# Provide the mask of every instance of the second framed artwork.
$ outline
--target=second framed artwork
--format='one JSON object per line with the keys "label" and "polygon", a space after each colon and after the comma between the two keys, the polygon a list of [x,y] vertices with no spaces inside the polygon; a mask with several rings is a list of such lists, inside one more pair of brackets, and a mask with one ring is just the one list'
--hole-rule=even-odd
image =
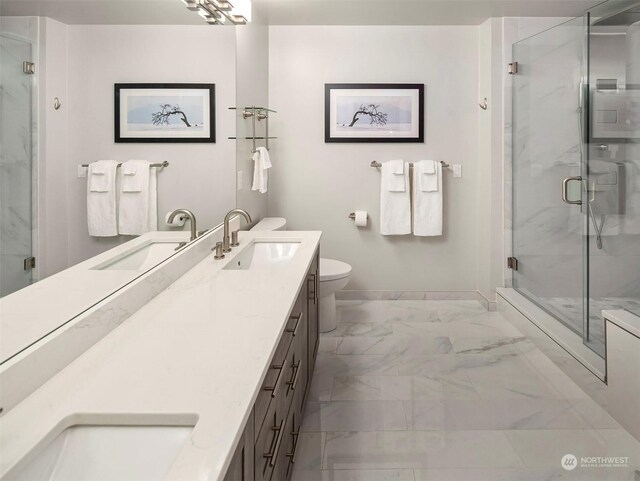
{"label": "second framed artwork", "polygon": [[212,143],[216,142],[215,131],[215,84],[186,84],[182,83],[162,84],[146,84],[115,84],[115,142],[182,143],[207,142]]}
{"label": "second framed artwork", "polygon": [[325,84],[325,143],[380,143],[385,142],[424,143],[424,84]]}

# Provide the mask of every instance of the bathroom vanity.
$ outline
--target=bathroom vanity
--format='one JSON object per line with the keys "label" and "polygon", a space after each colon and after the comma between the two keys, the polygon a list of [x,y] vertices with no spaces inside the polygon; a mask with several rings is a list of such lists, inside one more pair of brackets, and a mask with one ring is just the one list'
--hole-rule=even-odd
{"label": "bathroom vanity", "polygon": [[[140,448],[123,450],[122,469],[136,463],[134,478],[120,473],[121,479],[134,479],[138,472],[150,479],[169,481],[190,481],[286,480],[291,475],[306,396],[318,348],[318,254],[321,232],[240,232],[240,245],[217,261],[210,250],[217,240],[216,233],[198,242],[207,244],[206,257],[93,345],[89,347],[25,398],[0,415],[0,480],[57,480],[51,472],[39,470],[48,459],[78,459],[119,462],[109,446],[134,445],[139,438]],[[189,253],[188,249],[150,272],[158,275]],[[101,469],[85,463],[83,472],[72,472],[76,479],[90,479],[91,469]],[[84,443],[88,436],[101,442]]]}
{"label": "bathroom vanity", "polygon": [[224,480],[229,481],[266,481],[270,480],[285,481],[290,478],[294,464],[306,398],[312,377],[319,342],[318,319],[318,275],[319,259],[317,251],[305,277],[305,282],[299,292],[285,329],[280,338],[276,351],[269,364],[267,375],[262,384],[253,408]]}

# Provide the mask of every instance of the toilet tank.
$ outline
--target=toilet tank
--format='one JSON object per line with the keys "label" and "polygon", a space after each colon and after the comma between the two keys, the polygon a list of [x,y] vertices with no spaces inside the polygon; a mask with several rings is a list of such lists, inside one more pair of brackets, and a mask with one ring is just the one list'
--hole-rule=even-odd
{"label": "toilet tank", "polygon": [[254,226],[250,231],[281,231],[286,230],[286,225],[287,223],[285,218],[276,217],[276,218],[267,217],[263,219]]}

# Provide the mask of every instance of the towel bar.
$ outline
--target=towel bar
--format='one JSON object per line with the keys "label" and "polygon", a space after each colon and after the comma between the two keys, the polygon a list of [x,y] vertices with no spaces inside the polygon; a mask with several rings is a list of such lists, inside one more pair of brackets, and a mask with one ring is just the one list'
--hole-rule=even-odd
{"label": "towel bar", "polygon": [[[371,167],[378,168],[382,167],[382,164],[379,162],[374,160],[374,161],[371,162]],[[443,161],[439,161],[441,164],[443,168],[449,168],[450,166],[449,164]],[[409,167],[413,167],[414,164],[413,163],[409,163]]]}
{"label": "towel bar", "polygon": [[[167,161],[165,161],[161,163],[156,163],[150,164],[150,167],[163,168],[165,168],[169,166],[169,162]],[[81,164],[82,167],[88,168],[89,166],[89,164]],[[122,165],[122,163],[118,163],[117,167],[123,166]]]}

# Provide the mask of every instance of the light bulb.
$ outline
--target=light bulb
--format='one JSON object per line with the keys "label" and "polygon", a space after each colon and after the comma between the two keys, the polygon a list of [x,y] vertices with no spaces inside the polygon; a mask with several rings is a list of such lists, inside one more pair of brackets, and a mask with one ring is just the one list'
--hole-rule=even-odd
{"label": "light bulb", "polygon": [[237,16],[241,16],[245,18],[250,23],[252,16],[252,7],[251,0],[235,0],[231,3],[233,3],[232,15]]}

